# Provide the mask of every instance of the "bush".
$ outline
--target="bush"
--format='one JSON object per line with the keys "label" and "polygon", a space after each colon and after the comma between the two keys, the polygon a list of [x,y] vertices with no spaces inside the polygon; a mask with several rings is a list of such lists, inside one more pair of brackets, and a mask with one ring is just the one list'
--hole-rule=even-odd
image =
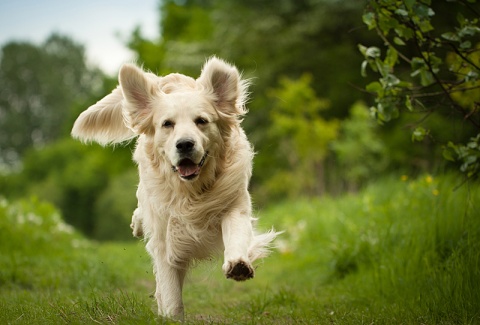
{"label": "bush", "polygon": [[4,199],[0,199],[0,241],[0,287],[18,287],[26,289],[32,289],[40,287],[55,288],[62,286],[75,286],[75,282],[64,284],[63,272],[66,266],[74,274],[81,272],[80,268],[69,265],[73,257],[72,251],[82,248],[86,248],[91,245],[70,226],[64,223],[57,209],[48,203],[41,202],[35,198],[30,198],[11,203]]}
{"label": "bush", "polygon": [[95,204],[95,214],[97,217],[95,229],[93,237],[102,240],[130,240],[134,239],[130,227],[132,214],[137,205],[136,192],[136,185],[138,182],[138,175],[136,170],[132,169],[125,173],[113,178],[97,200]]}
{"label": "bush", "polygon": [[[4,176],[2,181],[6,186],[0,194],[6,195],[10,198],[15,198],[33,195],[52,203],[60,209],[66,221],[85,234],[92,237],[97,233],[96,227],[103,217],[101,214],[97,214],[96,205],[109,185],[116,177],[134,169],[129,147],[120,147],[115,150],[103,148],[98,145],[87,146],[77,141],[67,138],[39,150],[32,150],[26,154],[23,163],[23,169],[18,173]],[[132,188],[136,183],[131,183]]]}

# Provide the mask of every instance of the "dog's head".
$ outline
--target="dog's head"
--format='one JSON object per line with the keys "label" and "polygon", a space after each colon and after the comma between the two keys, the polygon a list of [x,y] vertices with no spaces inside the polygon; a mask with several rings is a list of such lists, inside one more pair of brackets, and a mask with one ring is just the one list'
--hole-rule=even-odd
{"label": "dog's head", "polygon": [[152,141],[157,154],[162,157],[172,168],[182,180],[191,181],[197,179],[201,172],[204,165],[208,164],[210,158],[218,156],[231,129],[239,123],[239,117],[245,113],[245,106],[247,83],[241,80],[240,74],[236,68],[216,58],[207,61],[199,78],[195,80],[180,74],[173,74],[162,77],[147,73],[133,65],[125,65],[120,69],[119,80],[124,100],[123,105],[125,124],[137,134],[143,134]]}

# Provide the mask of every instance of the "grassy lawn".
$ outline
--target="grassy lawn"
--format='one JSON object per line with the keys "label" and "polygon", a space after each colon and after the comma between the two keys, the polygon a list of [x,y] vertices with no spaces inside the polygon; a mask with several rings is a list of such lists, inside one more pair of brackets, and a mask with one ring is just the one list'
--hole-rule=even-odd
{"label": "grassy lawn", "polygon": [[[258,265],[256,278],[241,284],[226,280],[221,272],[221,260],[199,264],[189,275],[184,290],[187,324],[476,324],[480,323],[480,187],[473,184],[454,189],[457,183],[451,176],[437,179],[427,175],[415,180],[401,179],[385,179],[357,194],[334,198],[309,199],[281,203],[259,212],[260,228],[267,229],[271,225],[287,231],[278,242],[279,249]],[[100,243],[89,241],[64,224],[55,209],[34,199],[18,202],[0,201],[0,324],[162,324],[170,321],[155,317],[154,282],[149,259],[141,242],[117,243]]]}

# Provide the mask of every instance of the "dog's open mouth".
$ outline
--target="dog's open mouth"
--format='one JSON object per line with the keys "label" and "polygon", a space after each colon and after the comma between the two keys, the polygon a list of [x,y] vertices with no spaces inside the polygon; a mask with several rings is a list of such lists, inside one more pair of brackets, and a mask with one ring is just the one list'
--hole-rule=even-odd
{"label": "dog's open mouth", "polygon": [[201,167],[193,162],[193,161],[187,158],[186,159],[182,159],[176,168],[176,170],[182,178],[189,180],[193,179],[194,178],[199,174]]}
{"label": "dog's open mouth", "polygon": [[186,180],[192,180],[198,176],[203,165],[204,165],[208,153],[207,151],[198,164],[194,162],[190,159],[189,158],[185,158],[180,161],[178,165],[173,167],[174,171],[178,172],[181,178],[185,179]]}

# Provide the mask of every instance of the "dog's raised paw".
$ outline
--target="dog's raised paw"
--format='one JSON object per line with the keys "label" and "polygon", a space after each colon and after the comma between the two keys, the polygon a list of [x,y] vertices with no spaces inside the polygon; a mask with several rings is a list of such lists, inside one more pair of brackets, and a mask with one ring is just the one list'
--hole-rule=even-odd
{"label": "dog's raised paw", "polygon": [[236,263],[230,263],[230,266],[226,274],[227,279],[232,279],[236,281],[244,281],[250,279],[254,277],[254,271],[252,267],[248,264],[242,261],[240,261]]}

